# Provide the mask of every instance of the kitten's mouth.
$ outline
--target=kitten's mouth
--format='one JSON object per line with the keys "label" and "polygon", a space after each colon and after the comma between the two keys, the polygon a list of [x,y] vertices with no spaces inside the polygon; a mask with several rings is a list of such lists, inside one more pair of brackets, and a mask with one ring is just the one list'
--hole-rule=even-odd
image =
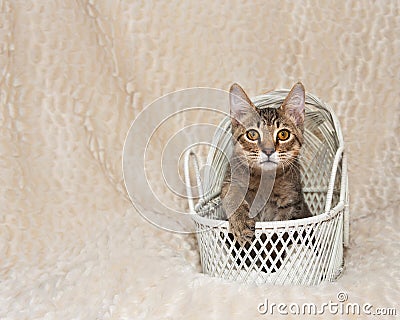
{"label": "kitten's mouth", "polygon": [[272,163],[273,164],[278,165],[278,163],[274,161],[270,160],[263,160],[265,161],[261,161],[260,164],[268,163]]}
{"label": "kitten's mouth", "polygon": [[270,170],[275,169],[278,165],[278,163],[274,161],[269,160],[265,160],[260,162],[260,166],[265,170]]}

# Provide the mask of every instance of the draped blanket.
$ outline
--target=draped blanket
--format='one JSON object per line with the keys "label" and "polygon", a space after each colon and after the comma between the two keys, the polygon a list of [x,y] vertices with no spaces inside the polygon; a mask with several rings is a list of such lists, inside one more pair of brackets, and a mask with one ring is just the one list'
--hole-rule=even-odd
{"label": "draped blanket", "polygon": [[[194,1],[170,1],[166,2],[93,0],[59,1],[0,0],[0,319],[251,319],[267,317],[271,310],[265,310],[265,303],[313,303],[319,306],[330,301],[338,302],[338,294],[345,293],[346,302],[374,305],[372,310],[379,307],[396,307],[398,313],[400,254],[399,246],[400,124],[400,40],[399,1],[335,1],[324,4],[316,1],[254,1],[244,2]],[[172,91],[189,87],[210,87],[227,90],[232,82],[239,82],[252,96],[277,88],[288,88],[300,79],[307,90],[332,105],[341,122],[348,156],[349,168],[351,228],[350,248],[345,251],[345,269],[341,278],[335,282],[316,287],[288,287],[247,285],[225,281],[202,274],[195,236],[172,233],[153,226],[140,216],[129,200],[124,184],[121,163],[123,144],[130,125],[140,111],[157,98]],[[171,197],[169,190],[161,182],[158,191],[166,199]],[[176,207],[187,211],[186,201],[176,201]],[[324,318],[338,318],[325,310]]]}

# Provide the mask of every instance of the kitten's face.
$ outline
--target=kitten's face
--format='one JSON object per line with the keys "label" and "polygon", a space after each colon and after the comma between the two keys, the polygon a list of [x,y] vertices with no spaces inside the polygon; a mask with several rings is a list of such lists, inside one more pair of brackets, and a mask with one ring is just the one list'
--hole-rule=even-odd
{"label": "kitten's face", "polygon": [[268,108],[259,110],[253,105],[243,90],[237,85],[231,86],[231,104],[232,126],[233,137],[237,142],[235,145],[235,152],[245,157],[251,166],[265,170],[281,169],[289,168],[299,154],[303,140],[304,104],[304,87],[299,83],[294,86],[280,108]]}

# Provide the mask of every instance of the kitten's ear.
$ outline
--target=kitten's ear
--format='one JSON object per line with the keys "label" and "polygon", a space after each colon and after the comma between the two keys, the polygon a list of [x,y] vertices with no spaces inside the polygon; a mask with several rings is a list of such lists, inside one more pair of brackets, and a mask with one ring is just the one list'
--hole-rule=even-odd
{"label": "kitten's ear", "polygon": [[230,102],[230,111],[232,119],[238,120],[239,122],[241,118],[242,120],[244,115],[248,115],[251,112],[255,111],[256,109],[251,101],[248,97],[244,90],[235,82],[230,88],[229,96]]}
{"label": "kitten's ear", "polygon": [[291,117],[295,120],[296,125],[302,127],[304,122],[305,110],[305,91],[304,87],[300,81],[294,85],[286,98],[283,103],[281,107],[285,114]]}

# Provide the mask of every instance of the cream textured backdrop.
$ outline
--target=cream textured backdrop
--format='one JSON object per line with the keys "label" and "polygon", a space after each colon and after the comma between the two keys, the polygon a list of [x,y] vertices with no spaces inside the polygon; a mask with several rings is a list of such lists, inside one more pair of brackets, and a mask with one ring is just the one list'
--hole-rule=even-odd
{"label": "cream textured backdrop", "polygon": [[[228,1],[224,4],[218,1],[46,1],[0,0],[0,309],[0,319],[214,319],[257,319],[257,305],[266,298],[274,302],[322,303],[336,300],[336,294],[342,290],[347,291],[350,302],[368,302],[378,307],[397,307],[400,294],[399,207],[400,89],[400,1]],[[252,96],[274,88],[289,87],[297,80],[302,80],[308,90],[333,105],[341,121],[348,151],[351,205],[351,247],[346,254],[346,270],[338,282],[315,288],[250,286],[224,282],[201,274],[195,238],[164,232],[146,223],[133,209],[127,197],[122,179],[121,158],[124,139],[132,119],[148,104],[163,94],[187,87],[204,86],[227,89],[233,81],[240,82]]]}

